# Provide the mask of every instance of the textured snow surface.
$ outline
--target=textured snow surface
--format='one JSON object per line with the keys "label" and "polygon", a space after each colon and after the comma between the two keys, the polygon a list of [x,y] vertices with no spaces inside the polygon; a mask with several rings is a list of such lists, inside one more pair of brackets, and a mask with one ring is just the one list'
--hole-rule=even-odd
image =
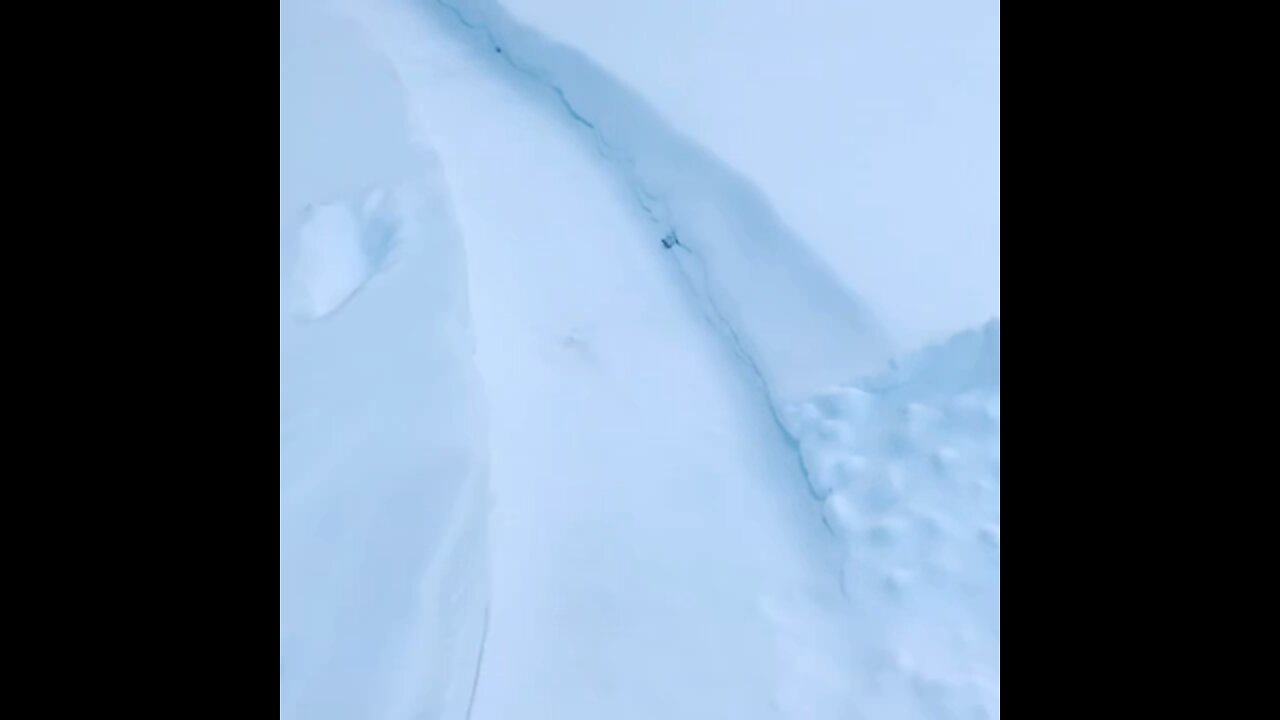
{"label": "textured snow surface", "polygon": [[837,388],[792,409],[789,417],[815,495],[823,500],[823,519],[846,546],[842,585],[860,627],[858,659],[848,676],[861,684],[856,707],[869,718],[999,717],[999,547],[1000,325],[994,322],[909,357],[899,369],[856,386]]}
{"label": "textured snow surface", "polygon": [[[965,331],[998,312],[997,187],[986,137],[984,54],[971,46],[993,27],[988,4],[915,22],[921,3],[875,11],[865,2],[799,1],[794,20],[771,2],[572,3],[555,0],[281,0],[281,717],[292,719],[919,718],[999,718],[999,320]],[[919,103],[922,78],[958,93]],[[914,66],[893,45],[904,37],[923,45]],[[974,125],[951,136],[939,129],[960,114]],[[914,353],[923,338],[948,338]],[[889,77],[876,79],[877,51]]]}

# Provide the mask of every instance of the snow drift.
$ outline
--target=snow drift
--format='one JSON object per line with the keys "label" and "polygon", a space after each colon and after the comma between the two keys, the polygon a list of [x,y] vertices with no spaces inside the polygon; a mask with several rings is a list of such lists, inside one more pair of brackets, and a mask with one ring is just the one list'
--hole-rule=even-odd
{"label": "snow drift", "polygon": [[883,365],[893,352],[885,331],[859,298],[847,288],[778,215],[757,187],[695,142],[673,129],[640,97],[577,50],[550,41],[517,20],[494,0],[434,0],[436,13],[445,15],[474,49],[500,57],[512,73],[548,94],[578,125],[627,186],[650,221],[655,242],[673,233],[678,243],[672,250],[693,287],[702,294],[707,313],[759,375],[776,403],[794,402],[821,387],[851,379]]}
{"label": "snow drift", "polygon": [[[313,210],[286,213],[284,196],[308,174],[282,159],[283,292],[297,312],[281,324],[281,716],[293,718],[739,717],[999,717],[999,321],[888,365],[895,351],[877,318],[747,176],[662,118],[646,100],[588,56],[550,40],[490,0],[353,0],[345,5],[396,70],[414,128],[413,173],[385,166],[363,181],[304,193]],[[368,144],[366,133],[339,138],[315,156]]]}
{"label": "snow drift", "polygon": [[334,720],[419,717],[461,718],[470,704],[488,601],[486,544],[487,462],[483,401],[474,362],[464,250],[447,186],[429,147],[411,142],[404,124],[403,101],[389,68],[356,40],[356,29],[309,0],[285,0],[281,5],[280,368],[280,718]]}

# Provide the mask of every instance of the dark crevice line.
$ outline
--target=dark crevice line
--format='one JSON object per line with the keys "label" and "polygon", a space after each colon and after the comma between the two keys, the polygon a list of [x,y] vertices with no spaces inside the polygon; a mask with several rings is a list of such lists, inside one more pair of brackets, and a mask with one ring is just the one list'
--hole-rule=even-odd
{"label": "dark crevice line", "polygon": [[[526,77],[555,94],[563,108],[573,120],[590,131],[597,145],[598,155],[612,163],[625,165],[623,175],[641,207],[653,222],[667,225],[669,231],[675,231],[673,227],[657,214],[646,200],[652,198],[661,203],[661,198],[653,198],[644,188],[635,169],[635,159],[629,155],[620,158],[610,153],[616,150],[607,141],[601,128],[581,114],[568,98],[564,90],[537,70],[523,66],[506,50],[491,28],[468,20],[463,11],[445,0],[436,0],[437,5],[449,11],[465,28],[482,33],[491,46],[501,54],[508,65]],[[686,245],[680,243],[679,248],[685,251],[701,270],[702,287],[682,263],[676,263],[683,275],[706,305],[710,321],[730,343],[732,351],[743,363],[762,389],[770,415],[782,432],[783,438],[796,454],[802,473],[808,478],[808,469],[804,467],[797,438],[792,434],[782,416],[773,391],[758,363],[749,351],[716,299],[711,287],[708,267],[703,258]]]}

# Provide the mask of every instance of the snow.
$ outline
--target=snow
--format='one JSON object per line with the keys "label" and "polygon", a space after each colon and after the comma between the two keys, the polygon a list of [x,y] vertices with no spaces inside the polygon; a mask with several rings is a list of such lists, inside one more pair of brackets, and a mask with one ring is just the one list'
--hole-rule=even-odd
{"label": "snow", "polygon": [[[678,263],[700,295],[704,310],[746,357],[776,400],[790,402],[822,387],[880,367],[890,356],[891,347],[878,321],[789,228],[754,185],[671,128],[637,96],[587,58],[569,48],[552,45],[493,3],[468,2],[455,5],[439,2],[430,14],[457,40],[467,44],[496,73],[536,95],[545,111],[567,116],[574,132],[608,162],[621,184],[644,213],[655,240],[676,232]],[[382,40],[380,46],[412,47],[425,41]],[[431,126],[429,112],[421,123]],[[430,83],[408,82],[414,88]]]}
{"label": "snow", "polygon": [[398,86],[388,66],[359,42],[355,26],[307,1],[285,0],[282,9],[280,424],[280,717],[330,720],[397,716],[461,717],[469,702],[487,601],[483,400],[473,360],[463,247],[450,206],[448,188],[428,148],[411,143]]}
{"label": "snow", "polygon": [[418,187],[399,188],[390,196],[380,187],[357,197],[305,208],[299,233],[298,252],[295,260],[296,284],[300,291],[297,309],[300,315],[309,319],[318,319],[334,312],[374,275],[385,268],[398,234],[411,223],[412,204],[417,198]]}
{"label": "snow", "polygon": [[[926,718],[999,717],[999,320],[917,352],[900,352],[998,313],[998,268],[982,258],[994,234],[942,237],[921,223],[902,236],[867,231],[879,218],[845,191],[916,169],[952,167],[955,157],[906,159],[889,145],[880,165],[851,163],[858,143],[885,139],[866,121],[852,143],[831,130],[852,97],[873,103],[869,72],[840,93],[805,63],[843,61],[887,43],[813,56],[795,24],[760,2],[590,4],[524,0],[281,0],[281,718]],[[990,210],[990,182],[947,204],[933,195],[947,183],[887,189],[893,214],[935,209],[934,228],[970,233],[953,208],[969,202],[976,218]],[[968,259],[937,287],[906,256],[937,262],[953,253]],[[826,114],[818,121],[765,111],[768,92]],[[741,66],[760,75],[759,98],[744,89]],[[779,52],[759,53],[749,44],[770,36]],[[803,0],[802,18],[829,5]],[[903,20],[884,10],[880,29]],[[831,144],[825,163],[808,153]],[[640,52],[640,37],[664,52]],[[987,163],[988,146],[968,149]]]}
{"label": "snow", "polygon": [[717,716],[756,717],[835,691],[817,675],[787,672],[797,657],[830,655],[834,639],[850,632],[835,609],[839,600],[837,547],[810,518],[802,470],[749,371],[717,336],[649,223],[587,144],[574,135],[551,98],[528,92],[514,76],[436,19],[396,13],[394,4],[375,15],[364,5],[370,35],[395,63],[456,194],[456,213],[465,232],[477,356],[488,402],[489,480],[495,502],[490,520],[492,610],[473,719],[524,717],[532,711],[557,718]]}
{"label": "snow", "polygon": [[823,499],[824,520],[847,547],[842,584],[853,611],[860,617],[859,660],[850,676],[874,680],[860,692],[857,705],[869,718],[999,717],[999,324],[998,320],[907,357],[898,369],[864,381],[861,387],[841,387],[791,409],[789,421],[816,495]]}
{"label": "snow", "polygon": [[327,315],[340,306],[362,285],[373,271],[363,250],[368,230],[352,210],[342,205],[327,205],[316,209],[308,208],[300,233],[300,249],[297,260],[298,284],[305,293],[298,306],[302,314],[314,319]]}
{"label": "snow", "polygon": [[[622,116],[607,120],[580,107],[590,120],[605,127],[616,150],[633,152],[638,163],[653,161],[652,151],[633,142],[633,105],[643,105],[661,115],[660,122],[755,185],[782,218],[848,289],[855,289],[879,316],[901,348],[933,343],[999,314],[999,1],[877,0],[657,0],[587,3],[571,0],[431,0],[452,5],[503,34],[504,17],[539,34],[541,47],[560,44],[589,60],[637,98],[631,107],[612,103]],[[541,51],[527,61],[553,77],[575,105],[592,101],[577,68]]]}

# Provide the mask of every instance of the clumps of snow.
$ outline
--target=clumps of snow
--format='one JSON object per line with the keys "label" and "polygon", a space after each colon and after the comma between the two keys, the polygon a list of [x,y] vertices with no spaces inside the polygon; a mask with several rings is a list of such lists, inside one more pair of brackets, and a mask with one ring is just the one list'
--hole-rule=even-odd
{"label": "clumps of snow", "polygon": [[842,586],[867,635],[861,649],[862,678],[869,684],[859,696],[867,717],[999,717],[999,320],[912,355],[889,372],[853,386],[835,388],[786,412],[786,425],[797,441],[813,494],[822,501],[824,522],[846,547]]}
{"label": "clumps of snow", "polygon": [[407,204],[412,198],[407,185],[391,191],[379,187],[339,201],[306,206],[297,238],[297,251],[292,274],[294,278],[296,314],[311,320],[322,318],[338,310],[375,275],[386,268],[394,249],[401,241],[411,205]]}

